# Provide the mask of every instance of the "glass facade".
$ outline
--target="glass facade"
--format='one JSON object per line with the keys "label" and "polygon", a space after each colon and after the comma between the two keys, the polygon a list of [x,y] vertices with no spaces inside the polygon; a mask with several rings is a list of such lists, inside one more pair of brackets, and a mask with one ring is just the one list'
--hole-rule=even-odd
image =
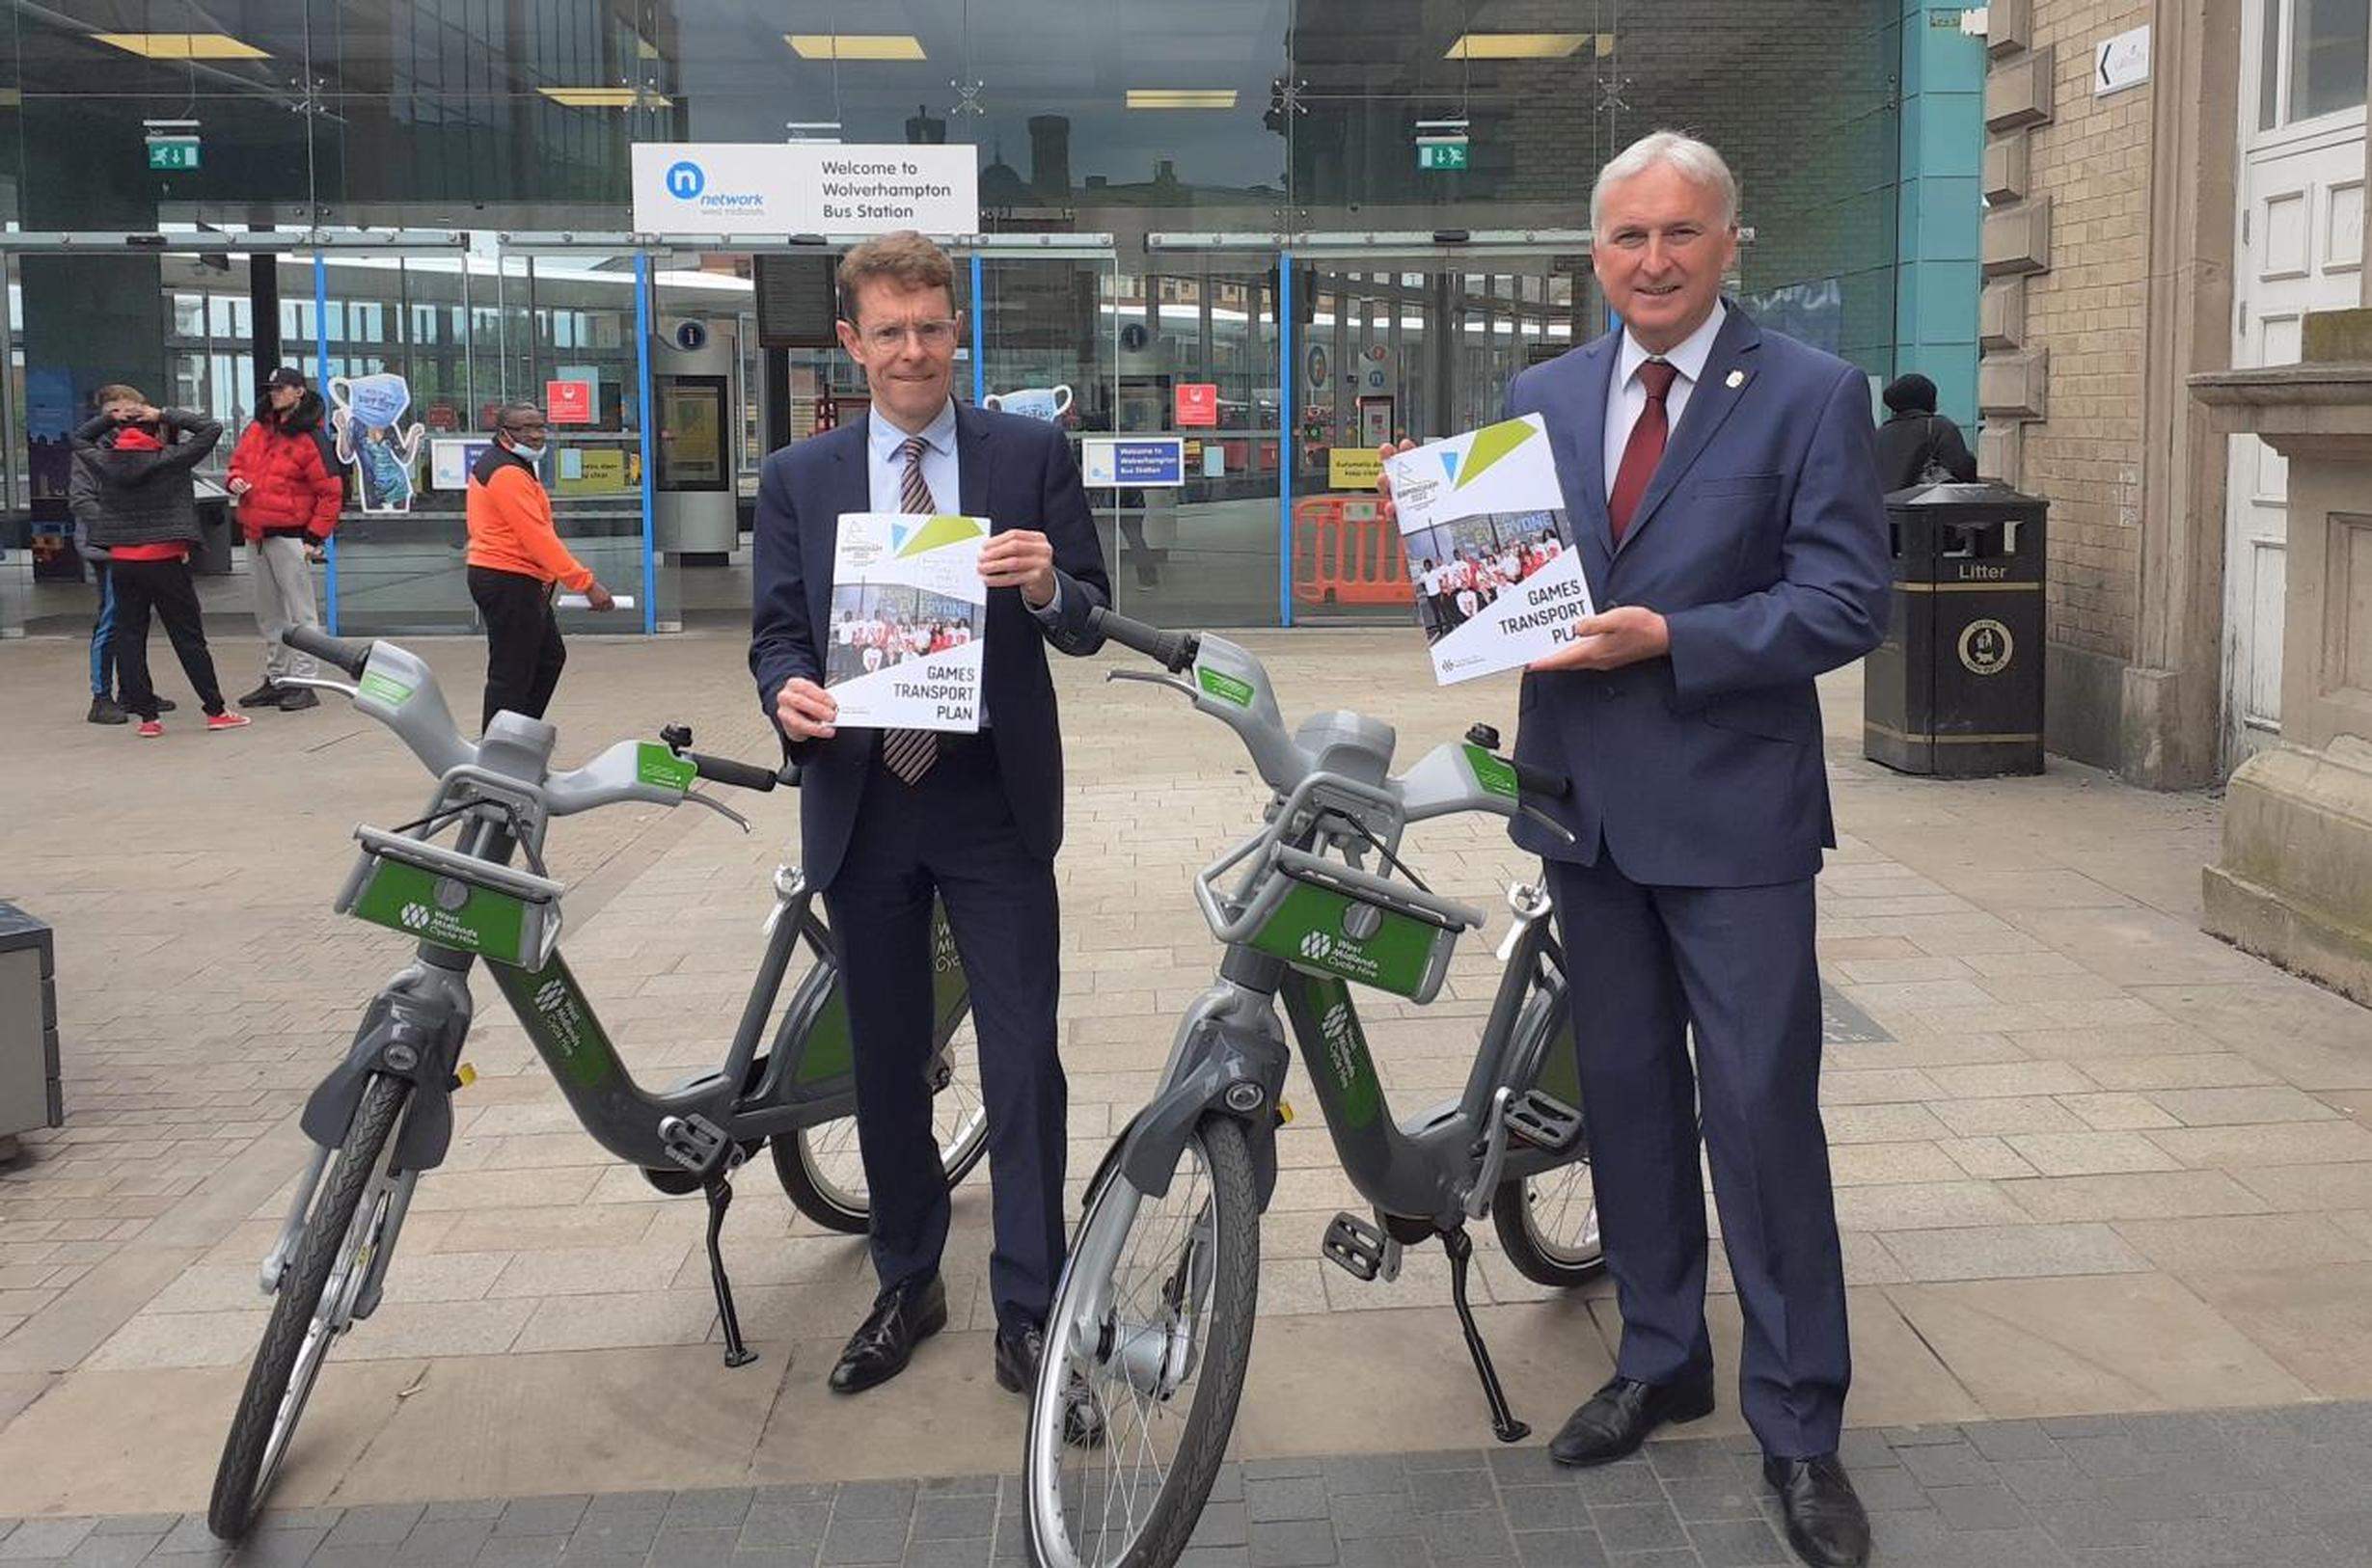
{"label": "glass facade", "polygon": [[[1076,433],[1178,434],[1187,445],[1184,487],[1094,493],[1122,605],[1157,618],[1236,624],[1405,610],[1405,591],[1370,560],[1359,491],[1334,488],[1330,452],[1389,434],[1438,437],[1494,417],[1507,376],[1604,329],[1587,254],[1588,184],[1603,159],[1650,128],[1681,125],[1720,146],[1738,173],[1750,230],[1732,287],[1762,319],[1885,375],[1895,368],[1900,6],[1873,0],[1672,0],[1658,7],[1609,0],[912,0],[898,8],[838,0],[279,0],[183,5],[49,0],[10,7],[0,37],[0,215],[10,224],[6,480],[14,508],[62,513],[58,428],[111,380],[244,422],[265,359],[341,378],[402,374],[422,431],[409,511],[348,509],[333,581],[344,630],[467,629],[455,464],[503,399],[567,400],[550,477],[566,535],[613,585],[647,584],[647,625],[747,613],[746,523],[763,452],[862,408],[861,381],[836,349],[761,347],[756,287],[775,252],[665,249],[631,239],[629,150],[637,141],[947,143],[979,149],[982,238],[959,244],[958,295],[970,319],[958,393],[1041,403]],[[57,246],[57,234],[163,233],[164,245]],[[1419,143],[1464,135],[1454,156]]]}

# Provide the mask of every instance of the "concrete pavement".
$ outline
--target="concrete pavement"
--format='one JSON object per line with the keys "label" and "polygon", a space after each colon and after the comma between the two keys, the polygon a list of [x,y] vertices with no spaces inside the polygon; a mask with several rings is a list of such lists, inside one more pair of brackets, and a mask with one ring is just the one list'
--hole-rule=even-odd
{"label": "concrete pavement", "polygon": [[[1821,880],[1822,954],[1838,995],[1876,1026],[1830,1048],[1823,1086],[1853,1299],[1857,1384],[1847,1419],[1859,1428],[2310,1404],[2372,1392],[2372,1014],[2197,933],[2198,868],[2216,852],[2212,799],[2142,794],[2068,764],[2038,779],[1954,783],[1899,778],[1859,759],[1855,673],[1825,689],[1842,845]],[[38,637],[0,649],[13,815],[0,831],[0,893],[56,925],[68,1119],[0,1177],[0,1516],[164,1515],[202,1505],[232,1399],[263,1318],[253,1276],[303,1150],[292,1118],[402,943],[328,912],[358,821],[405,821],[428,783],[386,732],[339,704],[206,736],[188,700],[161,742],[82,724],[81,644]],[[743,1179],[726,1240],[758,1365],[728,1373],[717,1356],[695,1201],[662,1200],[578,1131],[513,1022],[484,1008],[450,1165],[424,1179],[380,1313],[340,1345],[276,1497],[289,1507],[976,1475],[1017,1467],[1021,1407],[989,1377],[985,1177],[961,1192],[947,1269],[957,1320],[900,1381],[856,1401],[830,1398],[821,1377],[871,1294],[861,1246],[799,1222],[760,1167]],[[1191,870],[1255,821],[1262,800],[1231,738],[1160,691],[1100,683],[1109,659],[1059,663],[1073,790],[1063,877],[1074,1181],[1153,1083],[1178,1009],[1209,979],[1213,950],[1187,890]],[[1323,1221],[1353,1199],[1304,1093],[1264,1239],[1261,1326],[1235,1454],[1243,1461],[1474,1448],[1487,1438],[1434,1248],[1415,1252],[1397,1284],[1362,1284],[1318,1259]],[[624,807],[558,826],[549,853],[569,893],[567,951],[632,1067],[646,1081],[717,1060],[739,1006],[796,803],[764,798],[750,838],[705,814]],[[577,639],[556,709],[565,761],[682,718],[708,751],[766,755],[736,637],[702,633],[655,642]],[[1513,729],[1512,681],[1437,691],[1403,631],[1244,635],[1272,668],[1287,714],[1357,705],[1399,726],[1403,764],[1479,718]],[[1482,1324],[1539,1441],[1609,1369],[1611,1297],[1545,1299],[1481,1238]],[[1463,947],[1441,1003],[1366,1008],[1387,1087],[1403,1114],[1456,1091],[1492,985],[1494,928]],[[1413,862],[1438,889],[1487,906],[1527,867],[1494,824],[1449,821],[1412,833]],[[478,645],[423,639],[458,711],[474,710]],[[1712,1318],[1724,1373],[1735,1365],[1736,1313],[1717,1259]],[[1728,1396],[1706,1433],[1742,1431]]]}

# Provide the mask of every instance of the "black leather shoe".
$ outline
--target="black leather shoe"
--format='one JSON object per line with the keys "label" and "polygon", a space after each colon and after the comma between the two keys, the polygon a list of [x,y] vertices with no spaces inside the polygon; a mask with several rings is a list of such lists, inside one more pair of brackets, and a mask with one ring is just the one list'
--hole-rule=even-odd
{"label": "black leather shoe", "polygon": [[1551,1458],[1561,1465],[1584,1467],[1607,1464],[1635,1452],[1653,1430],[1663,1424],[1692,1421],[1709,1414],[1715,1406],[1710,1375],[1678,1383],[1654,1385],[1616,1376],[1574,1412],[1548,1446]]}
{"label": "black leather shoe", "polygon": [[829,1386],[837,1393],[855,1393],[886,1382],[905,1368],[917,1343],[945,1327],[948,1315],[943,1283],[936,1274],[925,1284],[909,1285],[881,1296],[846,1347],[829,1376]]}
{"label": "black leather shoe", "polygon": [[1868,1515],[1836,1453],[1806,1459],[1764,1459],[1764,1476],[1778,1493],[1784,1510],[1787,1541],[1803,1561],[1814,1568],[1864,1568],[1870,1554],[1871,1535]]}
{"label": "black leather shoe", "polygon": [[[996,1380],[1003,1389],[1031,1397],[1044,1357],[1045,1338],[1043,1330],[1033,1325],[1014,1334],[1000,1328],[995,1339],[994,1362]],[[1065,1392],[1064,1440],[1075,1447],[1095,1447],[1103,1443],[1105,1422],[1081,1377],[1074,1369]]]}

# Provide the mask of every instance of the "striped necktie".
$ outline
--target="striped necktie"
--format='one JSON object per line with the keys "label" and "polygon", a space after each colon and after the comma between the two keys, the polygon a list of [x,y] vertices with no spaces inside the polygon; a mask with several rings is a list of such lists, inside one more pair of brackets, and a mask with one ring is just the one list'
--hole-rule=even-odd
{"label": "striped necktie", "polygon": [[[918,783],[938,760],[939,744],[936,731],[893,727],[883,732],[882,759],[888,771],[910,786]],[[938,509],[920,464],[927,444],[922,436],[909,436],[900,446],[905,466],[901,483],[900,501],[902,511],[913,515],[935,515]]]}

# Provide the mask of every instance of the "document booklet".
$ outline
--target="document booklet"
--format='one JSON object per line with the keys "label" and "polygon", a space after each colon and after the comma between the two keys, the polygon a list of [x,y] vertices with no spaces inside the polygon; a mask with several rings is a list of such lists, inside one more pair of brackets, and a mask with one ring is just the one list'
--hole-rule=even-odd
{"label": "document booklet", "polygon": [[978,730],[986,622],[986,589],[976,567],[982,546],[992,532],[989,520],[963,516],[854,513],[839,517],[830,619],[826,636],[826,686],[838,701],[838,725],[971,732]]}
{"label": "document booklet", "polygon": [[1419,625],[1427,637],[1437,682],[1446,685],[1524,665],[1573,641],[1573,626],[1594,612],[1589,586],[1570,532],[1544,422],[1539,415],[1527,415],[1413,449],[1387,461]]}

